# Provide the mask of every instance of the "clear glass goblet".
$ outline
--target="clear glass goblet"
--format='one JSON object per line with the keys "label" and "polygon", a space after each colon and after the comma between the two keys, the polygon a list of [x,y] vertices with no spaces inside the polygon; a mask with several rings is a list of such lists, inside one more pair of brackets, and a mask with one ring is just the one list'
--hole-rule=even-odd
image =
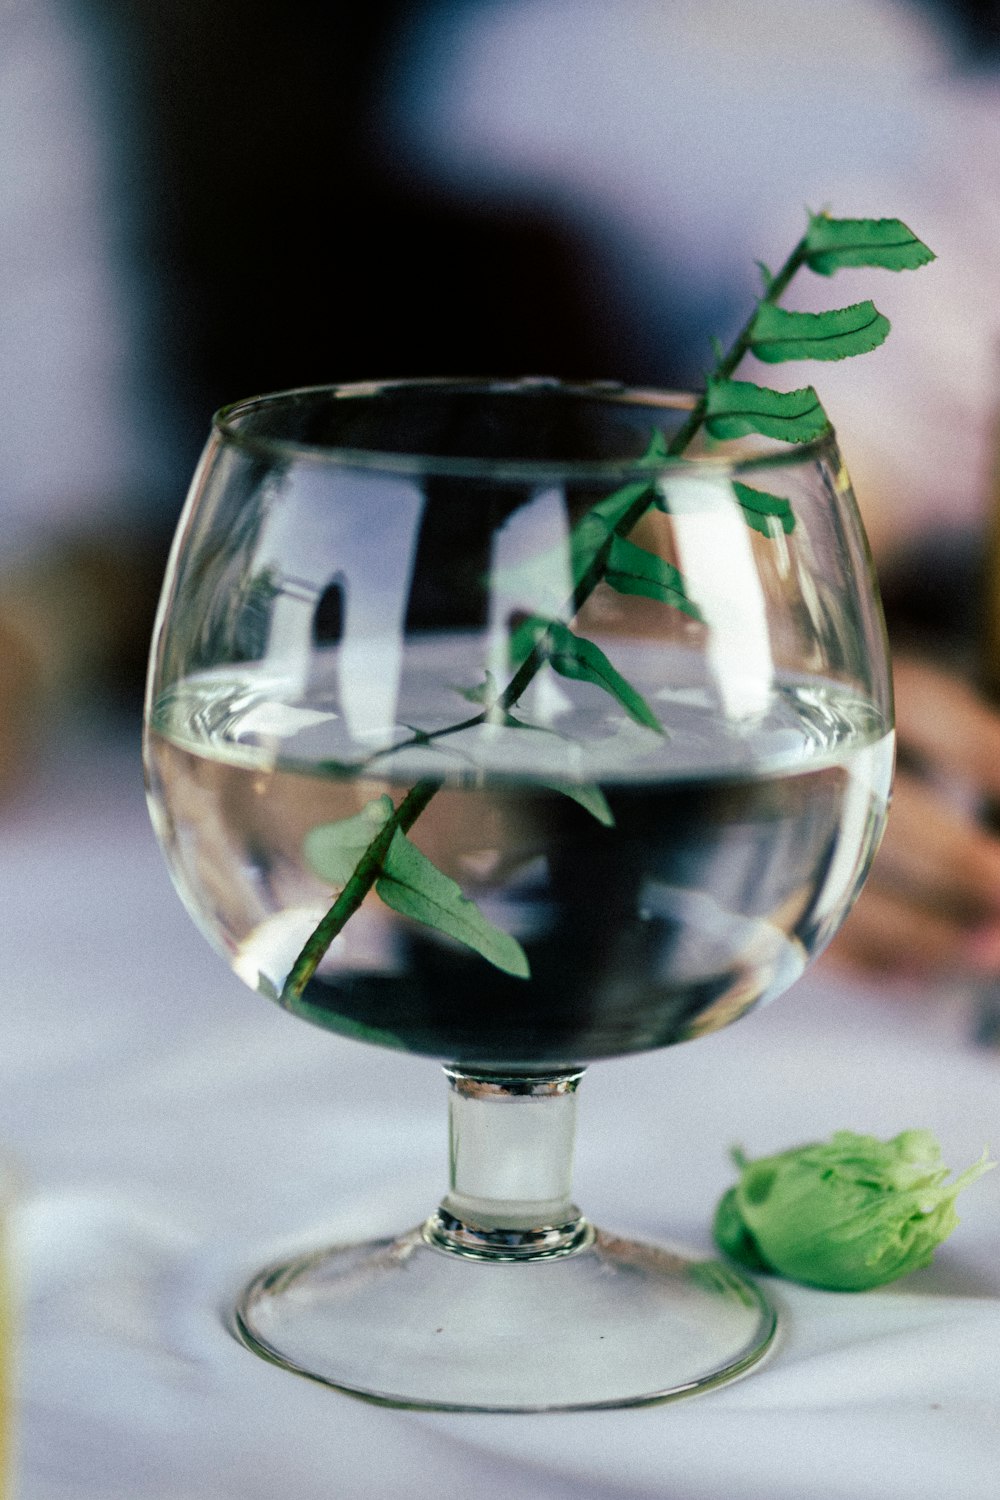
{"label": "clear glass goblet", "polygon": [[803,447],[703,439],[691,397],[530,380],[373,384],[295,391],[239,403],[218,414],[178,530],[156,627],[147,701],[146,761],[153,820],[180,895],[209,939],[249,985],[298,1016],[362,1042],[407,1049],[448,1063],[451,1138],[449,1191],[427,1222],[391,1240],[326,1248],[265,1269],[242,1294],[235,1323],[250,1347],[289,1368],[377,1401],[438,1409],[535,1410],[630,1405],[701,1389],[744,1372],[769,1346],[775,1317],[757,1285],[716,1260],[595,1230],[570,1197],[576,1086],[589,1061],[684,1042],[725,1025],[787,988],[839,927],[863,880],[884,823],[893,757],[890,679],[880,605],[859,517],[832,435]]}

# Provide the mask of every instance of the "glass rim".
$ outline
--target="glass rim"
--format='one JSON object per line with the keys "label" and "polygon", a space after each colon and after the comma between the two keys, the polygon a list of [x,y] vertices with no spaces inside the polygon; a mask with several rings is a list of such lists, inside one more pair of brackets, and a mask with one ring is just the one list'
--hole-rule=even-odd
{"label": "glass rim", "polygon": [[374,470],[408,476],[429,475],[488,478],[521,481],[649,479],[651,474],[703,473],[715,477],[802,463],[836,451],[836,434],[831,424],[819,437],[799,444],[754,435],[755,449],[741,454],[732,450],[742,439],[719,440],[719,452],[669,455],[659,459],[567,459],[455,457],[318,443],[248,432],[239,425],[238,418],[257,409],[319,397],[329,400],[374,398],[384,394],[448,389],[487,396],[553,392],[579,398],[681,414],[692,411],[700,396],[695,392],[639,386],[613,381],[566,381],[553,377],[418,377],[309,385],[255,395],[221,406],[212,417],[212,432],[228,444],[261,457],[285,461],[301,460],[348,469]]}

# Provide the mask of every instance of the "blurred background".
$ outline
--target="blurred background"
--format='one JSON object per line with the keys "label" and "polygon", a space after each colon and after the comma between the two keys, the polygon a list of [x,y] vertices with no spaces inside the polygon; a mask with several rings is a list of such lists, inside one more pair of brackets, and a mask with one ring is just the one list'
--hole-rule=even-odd
{"label": "blurred background", "polygon": [[1,0],[0,28],[0,781],[9,809],[65,763],[46,751],[100,717],[137,739],[143,667],[166,549],[214,409],[231,400],[293,385],[415,375],[540,374],[673,386],[696,382],[722,341],[742,325],[759,287],[758,260],[778,265],[804,229],[806,206],[844,216],[900,216],[940,257],[917,276],[862,272],[795,286],[794,305],[823,307],[871,296],[896,326],[882,350],[841,366],[768,369],[770,383],[816,384],[841,434],[885,587],[896,644],[902,757],[896,808],[877,872],[840,945],[844,958],[868,970],[1000,972],[1000,845],[979,814],[1000,792],[1000,721],[983,697],[983,616],[1000,351],[1000,7],[963,0],[372,0],[355,7],[314,0],[127,0]]}

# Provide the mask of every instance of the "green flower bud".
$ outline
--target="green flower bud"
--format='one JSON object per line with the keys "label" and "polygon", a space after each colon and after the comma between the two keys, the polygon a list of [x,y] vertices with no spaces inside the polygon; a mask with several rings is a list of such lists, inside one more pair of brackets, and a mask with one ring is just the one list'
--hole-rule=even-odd
{"label": "green flower bud", "polygon": [[881,1285],[930,1263],[935,1249],[958,1224],[953,1202],[959,1191],[996,1164],[983,1157],[946,1186],[949,1169],[941,1164],[939,1146],[931,1132],[911,1129],[886,1142],[845,1131],[835,1133],[829,1142],[812,1144],[753,1161],[733,1153],[741,1172],[739,1182],[724,1195],[717,1209],[712,1231],[719,1248],[753,1270],[766,1269],[803,1283],[832,1290],[862,1290]]}

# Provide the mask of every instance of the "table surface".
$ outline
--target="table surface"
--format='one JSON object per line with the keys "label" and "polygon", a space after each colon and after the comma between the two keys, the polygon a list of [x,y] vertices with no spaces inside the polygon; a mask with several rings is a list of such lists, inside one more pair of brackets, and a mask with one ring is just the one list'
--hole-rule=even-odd
{"label": "table surface", "polygon": [[[244,988],[206,946],[173,892],[147,821],[135,744],[96,736],[44,769],[37,787],[0,822],[3,1047],[0,1051],[0,1138],[21,1179],[14,1240],[20,1299],[17,1496],[24,1500],[318,1500],[381,1497],[401,1488],[416,1500],[485,1486],[509,1500],[663,1496],[675,1500],[929,1500],[995,1497],[1000,1424],[1000,1172],[991,1173],[962,1196],[960,1226],[930,1268],[880,1292],[835,1295],[768,1280],[784,1321],[777,1351],[745,1380],[693,1399],[637,1411],[531,1416],[416,1414],[373,1407],[259,1362],[228,1335],[220,1309],[247,1272],[292,1243],[350,1240],[415,1224],[439,1201],[445,1174],[445,1083],[436,1064],[346,1042],[290,1018]],[[575,1196],[598,1223],[708,1248],[712,1206],[732,1178],[727,1150],[737,1140],[754,1156],[847,1128],[887,1136],[916,1125],[934,1130],[956,1169],[1000,1141],[1000,1056],[969,1045],[967,1007],[958,994],[918,998],[853,989],[817,973],[772,1007],[697,1045],[593,1067],[582,1088]]]}

